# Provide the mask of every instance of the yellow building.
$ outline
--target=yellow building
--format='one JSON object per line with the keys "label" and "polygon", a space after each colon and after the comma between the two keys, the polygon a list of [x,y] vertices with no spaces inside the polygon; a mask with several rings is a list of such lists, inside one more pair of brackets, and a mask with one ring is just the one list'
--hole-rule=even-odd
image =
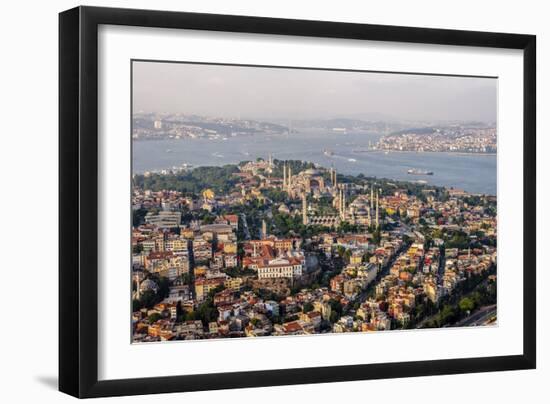
{"label": "yellow building", "polygon": [[185,237],[183,238],[192,239],[194,236],[194,230],[187,228],[189,229],[182,229],[181,232],[181,236]]}
{"label": "yellow building", "polygon": [[236,254],[237,252],[237,243],[224,243],[224,253],[229,254]]}
{"label": "yellow building", "polygon": [[231,278],[226,280],[224,283],[225,288],[237,291],[238,290],[240,290],[240,288],[243,282],[242,278],[238,277],[234,278]]}
{"label": "yellow building", "polygon": [[215,198],[215,194],[213,190],[209,189],[205,189],[204,191],[203,189],[202,195],[205,200],[210,200]]}
{"label": "yellow building", "polygon": [[175,239],[173,240],[167,240],[165,243],[165,250],[167,251],[180,252],[187,251],[187,244],[188,244],[187,240]]}
{"label": "yellow building", "polygon": [[221,285],[223,285],[225,280],[224,278],[216,278],[206,279],[202,278],[195,281],[195,291],[197,300],[200,301],[204,300],[208,295],[209,291],[214,289]]}
{"label": "yellow building", "polygon": [[206,273],[208,269],[208,267],[204,266],[197,266],[196,268],[195,266],[194,273],[195,277],[197,277],[204,276]]}
{"label": "yellow building", "polygon": [[362,263],[363,254],[359,252],[354,252],[350,257],[350,264],[353,265],[357,265]]}

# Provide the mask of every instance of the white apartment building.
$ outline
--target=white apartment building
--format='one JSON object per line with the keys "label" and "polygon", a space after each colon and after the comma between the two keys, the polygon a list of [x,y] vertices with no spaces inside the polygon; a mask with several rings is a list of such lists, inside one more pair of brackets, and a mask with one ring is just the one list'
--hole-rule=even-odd
{"label": "white apartment building", "polygon": [[295,258],[277,258],[270,260],[265,264],[258,264],[257,270],[259,279],[278,278],[296,278],[301,276],[303,272],[303,262]]}

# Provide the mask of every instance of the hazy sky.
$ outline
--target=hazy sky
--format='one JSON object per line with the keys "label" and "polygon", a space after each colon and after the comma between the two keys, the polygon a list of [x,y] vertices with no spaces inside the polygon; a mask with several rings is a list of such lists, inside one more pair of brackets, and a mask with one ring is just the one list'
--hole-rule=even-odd
{"label": "hazy sky", "polygon": [[351,72],[229,66],[200,65],[176,63],[133,62],[133,106],[135,112],[173,112],[211,116],[274,119],[324,119],[344,117],[370,119],[438,120],[473,120],[496,121],[497,80],[490,78],[473,78]]}

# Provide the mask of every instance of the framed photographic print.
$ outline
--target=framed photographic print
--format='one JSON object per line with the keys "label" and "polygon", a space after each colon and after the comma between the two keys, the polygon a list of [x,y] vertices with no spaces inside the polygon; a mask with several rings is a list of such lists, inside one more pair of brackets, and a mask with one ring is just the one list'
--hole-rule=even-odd
{"label": "framed photographic print", "polygon": [[535,368],[535,36],[525,35],[188,13],[79,7],[60,14],[60,390],[78,398],[523,369]]}

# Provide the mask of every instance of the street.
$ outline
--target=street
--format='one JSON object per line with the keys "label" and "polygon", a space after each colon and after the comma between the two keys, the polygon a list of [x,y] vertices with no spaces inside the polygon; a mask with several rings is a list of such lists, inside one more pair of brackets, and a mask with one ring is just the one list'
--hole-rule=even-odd
{"label": "street", "polygon": [[469,316],[456,323],[451,327],[473,326],[484,325],[491,317],[496,316],[496,305],[489,305],[491,306],[486,306],[473,313]]}

